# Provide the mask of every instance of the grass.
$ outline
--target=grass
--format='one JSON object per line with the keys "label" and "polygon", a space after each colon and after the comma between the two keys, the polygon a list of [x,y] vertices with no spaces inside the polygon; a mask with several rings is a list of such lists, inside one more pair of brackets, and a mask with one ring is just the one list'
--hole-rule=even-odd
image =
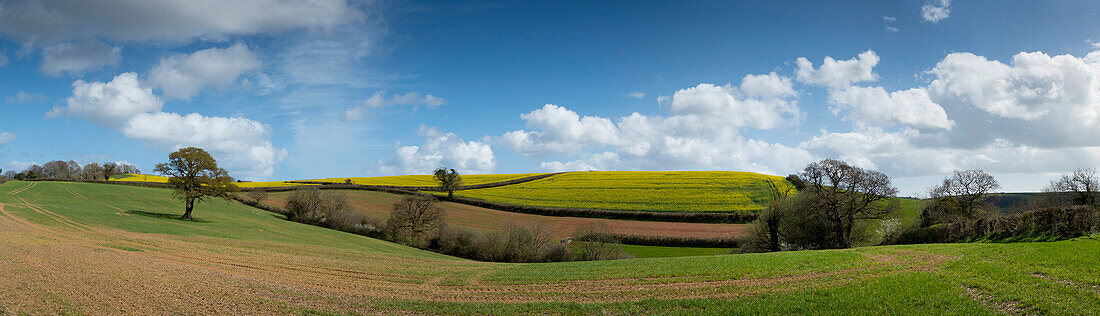
{"label": "grass", "polygon": [[[168,181],[168,177],[154,175],[134,174],[121,174],[123,175],[112,176],[109,181],[129,181],[140,182],[165,183]],[[259,182],[238,182],[234,183],[239,187],[244,188],[269,187],[280,187],[293,186],[310,185],[308,184],[302,184],[279,181],[263,181]]]}
{"label": "grass", "polygon": [[647,246],[641,245],[622,245],[624,252],[632,256],[639,258],[652,258],[675,257],[705,256],[730,254],[735,249],[727,248],[681,247]]}
{"label": "grass", "polygon": [[236,203],[208,202],[200,204],[194,214],[203,222],[184,222],[165,216],[127,215],[128,210],[159,214],[180,214],[182,206],[164,189],[75,183],[15,181],[0,185],[0,302],[7,314],[160,314],[175,313],[220,314],[248,311],[252,313],[365,314],[976,314],[1091,314],[1100,309],[1100,264],[1100,238],[1082,238],[1055,242],[998,244],[984,243],[891,246],[822,251],[636,259],[610,261],[524,264],[482,263],[448,257],[359,236],[294,223]]}
{"label": "grass", "polygon": [[754,212],[762,209],[764,205],[773,198],[771,183],[784,190],[790,186],[782,177],[743,172],[707,171],[659,172],[584,172],[560,174],[543,179],[502,187],[457,191],[455,195],[495,202],[544,207],[584,208],[612,210],[705,212]]}
{"label": "grass", "polygon": [[[745,235],[747,224],[723,224],[639,221],[593,218],[557,217],[508,212],[449,202],[441,202],[447,224],[481,232],[504,231],[512,224],[521,224],[535,223],[547,226],[556,238],[570,237],[579,227],[595,223],[604,224],[612,233],[678,237],[727,237]],[[357,190],[339,190],[348,196],[356,212],[382,220],[388,218],[393,205],[405,196],[380,192]],[[274,205],[284,207],[292,192],[271,192],[264,202]]]}

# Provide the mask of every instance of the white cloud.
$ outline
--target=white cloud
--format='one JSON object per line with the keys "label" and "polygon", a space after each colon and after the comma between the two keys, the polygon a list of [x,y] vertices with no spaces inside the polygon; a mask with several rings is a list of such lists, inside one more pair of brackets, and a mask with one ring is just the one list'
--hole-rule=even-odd
{"label": "white cloud", "polygon": [[189,146],[201,147],[211,152],[214,157],[222,162],[224,168],[237,171],[239,176],[252,179],[271,177],[274,172],[274,166],[288,156],[285,149],[275,148],[270,140],[269,127],[261,123],[241,117],[207,117],[195,113],[184,115],[173,113],[155,112],[157,113],[140,113],[131,118],[121,130],[123,134],[129,138],[146,140],[173,150]]}
{"label": "white cloud", "polygon": [[9,144],[15,140],[16,136],[13,134],[9,132],[0,132],[0,146]]}
{"label": "white cloud", "polygon": [[180,0],[136,2],[126,0],[82,1],[46,0],[42,1],[19,1],[5,2],[0,14],[0,32],[6,33],[22,41],[64,42],[76,39],[99,38],[117,41],[220,39],[230,35],[270,33],[302,28],[327,28],[362,19],[362,12],[354,5],[342,0]]}
{"label": "white cloud", "polygon": [[393,156],[387,161],[382,161],[381,172],[389,174],[427,174],[436,168],[443,167],[452,168],[466,174],[490,173],[495,169],[496,161],[493,151],[488,144],[475,141],[464,141],[453,133],[445,133],[431,127],[421,126],[420,132],[426,139],[424,144],[417,146],[402,146],[397,148]]}
{"label": "white cloud", "polygon": [[889,26],[885,26],[885,28],[888,32],[892,32],[894,33],[899,32],[899,29],[897,27]]}
{"label": "white cloud", "polygon": [[236,175],[246,179],[260,179],[270,177],[274,171],[274,166],[287,156],[286,150],[274,147],[270,139],[270,128],[262,123],[240,117],[209,117],[194,113],[186,115],[161,112],[162,101],[132,73],[122,73],[107,83],[77,81],[73,83],[73,95],[66,100],[66,107],[56,107],[48,113],[48,117],[70,116],[83,118],[106,128],[119,130],[128,138],[144,140],[171,150],[187,146],[198,146],[210,151],[225,167]]}
{"label": "white cloud", "polygon": [[884,16],[882,17],[884,22],[894,22],[896,21],[896,17],[892,16]]}
{"label": "white cloud", "polygon": [[41,71],[46,74],[55,76],[66,72],[72,75],[78,75],[84,72],[108,66],[117,66],[121,57],[121,48],[111,46],[97,40],[84,40],[74,43],[63,43],[43,48],[43,61],[41,67]]}
{"label": "white cloud", "polygon": [[951,12],[951,0],[931,0],[931,2],[926,2],[921,8],[921,14],[924,21],[935,23],[948,18]]}
{"label": "white cloud", "polygon": [[924,89],[918,88],[887,93],[882,87],[860,87],[852,86],[830,92],[829,97],[830,102],[838,106],[835,110],[851,110],[849,118],[861,125],[868,126],[882,126],[898,123],[918,128],[951,130],[956,123],[949,119],[944,109],[930,99],[928,94]]}
{"label": "white cloud", "polygon": [[107,83],[78,80],[73,83],[73,94],[66,101],[66,107],[55,107],[47,115],[48,117],[71,116],[80,117],[108,128],[117,128],[122,126],[132,117],[140,113],[153,112],[159,111],[163,105],[162,101],[153,93],[151,88],[145,87],[139,80],[136,73],[128,72],[117,76],[111,81]]}
{"label": "white cloud", "polygon": [[638,99],[642,99],[647,95],[643,92],[637,91],[632,91],[625,94],[624,93],[624,97]]}
{"label": "white cloud", "polygon": [[40,103],[45,102],[48,98],[41,94],[18,91],[14,97],[8,97],[4,99],[6,103],[20,104],[31,103]]}
{"label": "white cloud", "polygon": [[181,99],[188,100],[198,94],[200,90],[206,87],[224,87],[234,84],[241,75],[260,69],[262,65],[255,53],[241,42],[225,48],[213,48],[197,51],[191,54],[180,54],[164,57],[151,69],[148,81],[152,85],[160,89],[166,99]]}
{"label": "white cloud", "polygon": [[807,84],[823,86],[831,88],[840,88],[857,82],[876,81],[879,76],[872,71],[880,59],[874,51],[869,50],[859,54],[856,58],[838,61],[829,56],[825,57],[821,66],[815,69],[812,62],[802,56],[796,60],[797,67],[796,76],[799,81]]}
{"label": "white cloud", "polygon": [[[671,116],[649,116],[636,113],[615,120],[594,116],[582,116],[571,110],[557,105],[548,105],[521,116],[526,122],[527,130],[512,131],[491,140],[523,155],[544,155],[559,154],[584,157],[571,161],[546,161],[539,168],[549,171],[574,170],[623,170],[716,169],[779,172],[795,170],[813,157],[803,150],[743,137],[739,132],[741,128],[771,129],[796,118],[800,115],[794,98],[797,94],[793,89],[791,79],[773,74],[745,76],[740,86],[704,84],[678,91],[667,101]],[[600,154],[584,155],[593,150],[599,150]]]}
{"label": "white cloud", "polygon": [[429,94],[423,96],[416,92],[408,92],[404,94],[396,95],[387,98],[385,91],[378,91],[369,98],[359,105],[347,110],[342,114],[341,118],[350,121],[354,121],[362,119],[370,110],[396,106],[413,106],[415,111],[416,106],[423,105],[433,109],[446,104],[446,100],[442,98]]}

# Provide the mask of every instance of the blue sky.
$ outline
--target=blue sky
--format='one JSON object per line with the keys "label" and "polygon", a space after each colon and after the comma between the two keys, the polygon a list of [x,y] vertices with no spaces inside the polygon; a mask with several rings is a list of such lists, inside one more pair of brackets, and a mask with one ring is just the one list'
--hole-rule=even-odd
{"label": "blue sky", "polygon": [[53,160],[126,161],[148,171],[178,146],[206,147],[236,177],[259,180],[425,173],[444,164],[469,174],[575,170],[742,170],[787,175],[820,158],[839,158],[892,175],[903,194],[917,194],[954,169],[981,168],[996,174],[1007,191],[1035,191],[1059,173],[1100,164],[1100,128],[1100,53],[1090,55],[1100,40],[1099,4],[1092,1],[823,1],[529,2],[154,1],[135,6],[126,2],[0,1],[0,168],[11,170]]}

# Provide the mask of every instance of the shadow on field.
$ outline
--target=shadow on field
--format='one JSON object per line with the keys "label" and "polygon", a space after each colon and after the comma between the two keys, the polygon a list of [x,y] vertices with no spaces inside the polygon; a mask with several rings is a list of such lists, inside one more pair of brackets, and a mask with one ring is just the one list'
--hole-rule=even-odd
{"label": "shadow on field", "polygon": [[[162,219],[167,219],[181,221],[180,218],[182,214],[168,213],[162,213],[142,211],[134,210],[130,210],[129,213],[135,215],[157,218]],[[209,221],[198,219],[194,219],[186,222],[208,223]]]}

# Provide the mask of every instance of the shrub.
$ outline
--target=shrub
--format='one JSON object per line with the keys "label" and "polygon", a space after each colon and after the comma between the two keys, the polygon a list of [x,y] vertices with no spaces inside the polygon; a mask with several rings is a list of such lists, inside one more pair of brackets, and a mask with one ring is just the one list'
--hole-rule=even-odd
{"label": "shrub", "polygon": [[606,260],[624,259],[632,257],[623,252],[622,248],[619,242],[610,231],[604,223],[593,223],[578,227],[574,234],[574,260],[583,261]]}
{"label": "shrub", "polygon": [[380,221],[354,212],[346,195],[332,191],[322,191],[315,189],[307,189],[303,190],[295,190],[287,200],[286,215],[289,220],[369,236],[380,236]]}
{"label": "shrub", "polygon": [[1100,211],[1091,206],[1071,206],[1067,207],[1047,208],[1026,212],[937,225],[912,229],[899,234],[897,238],[887,242],[898,244],[964,242],[973,241],[1010,241],[1064,239],[1087,235],[1100,231]]}
{"label": "shrub", "polygon": [[407,196],[401,200],[395,203],[389,218],[386,223],[388,232],[393,241],[420,248],[428,247],[428,242],[437,237],[444,225],[444,212],[436,203],[436,199],[430,196]]}

